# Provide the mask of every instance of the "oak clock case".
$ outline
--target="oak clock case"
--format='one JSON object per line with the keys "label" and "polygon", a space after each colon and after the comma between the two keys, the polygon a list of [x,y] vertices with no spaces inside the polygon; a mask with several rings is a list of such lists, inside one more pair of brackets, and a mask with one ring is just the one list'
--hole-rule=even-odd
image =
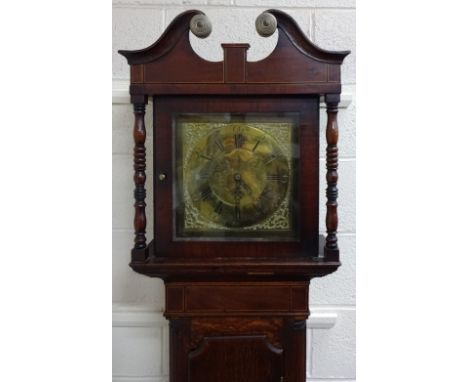
{"label": "oak clock case", "polygon": [[[341,90],[340,74],[341,65],[348,52],[325,51],[311,43],[290,16],[276,9],[262,13],[254,23],[258,33],[265,38],[278,31],[278,42],[274,51],[260,62],[247,61],[248,44],[222,44],[224,59],[219,62],[206,62],[191,49],[189,34],[205,39],[211,32],[211,23],[205,14],[197,10],[180,13],[153,45],[139,51],[118,51],[129,60],[131,77],[130,93],[135,115],[134,129],[135,237],[130,266],[137,272],[164,280],[166,292],[165,316],[170,322],[170,382],[271,382],[305,382],[305,351],[310,279],[333,273],[340,265],[337,232],[338,131],[337,116]],[[153,100],[154,195],[146,195],[146,140],[145,111],[149,99]],[[327,110],[326,143],[326,179],[319,179],[319,108],[320,96],[324,99]],[[319,181],[326,181],[326,236],[319,237]],[[154,240],[147,239],[146,197],[154,199]]]}

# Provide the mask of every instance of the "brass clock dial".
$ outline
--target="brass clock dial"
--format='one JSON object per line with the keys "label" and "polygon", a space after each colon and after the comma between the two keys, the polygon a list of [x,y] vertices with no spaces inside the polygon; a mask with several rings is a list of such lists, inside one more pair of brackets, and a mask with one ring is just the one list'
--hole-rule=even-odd
{"label": "brass clock dial", "polygon": [[274,138],[266,132],[244,123],[231,123],[214,130],[207,135],[199,139],[194,145],[188,157],[186,169],[186,185],[192,204],[204,218],[218,225],[235,228],[243,228],[262,222],[275,212],[287,195],[290,175],[290,171],[287,158]]}
{"label": "brass clock dial", "polygon": [[279,241],[296,240],[298,236],[298,159],[300,154],[298,150],[298,131],[299,127],[296,113],[252,113],[248,114],[236,113],[183,113],[175,115],[173,128],[175,149],[174,166],[176,177],[173,184],[174,208],[174,240],[224,240]]}

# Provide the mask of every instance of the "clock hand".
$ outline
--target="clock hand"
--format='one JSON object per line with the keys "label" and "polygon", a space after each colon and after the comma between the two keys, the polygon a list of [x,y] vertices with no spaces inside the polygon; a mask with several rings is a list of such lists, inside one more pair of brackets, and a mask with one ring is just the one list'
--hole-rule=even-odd
{"label": "clock hand", "polygon": [[236,184],[234,192],[235,204],[234,217],[236,221],[240,221],[240,200],[242,196],[241,186],[242,182],[242,180],[240,174],[236,173],[234,176],[234,181],[235,179]]}
{"label": "clock hand", "polygon": [[247,192],[249,196],[252,196],[253,194],[253,192],[251,188],[245,181],[241,180],[241,187]]}
{"label": "clock hand", "polygon": [[234,194],[236,201],[242,197],[242,189],[241,191],[242,183],[243,183],[240,174],[236,173],[234,176],[235,183],[235,187]]}
{"label": "clock hand", "polygon": [[242,190],[245,190],[250,197],[254,196],[253,195],[253,192],[251,188],[246,182],[242,180],[242,176],[238,173],[234,174],[234,178],[236,182],[235,197],[239,196],[239,200],[241,198],[243,194]]}

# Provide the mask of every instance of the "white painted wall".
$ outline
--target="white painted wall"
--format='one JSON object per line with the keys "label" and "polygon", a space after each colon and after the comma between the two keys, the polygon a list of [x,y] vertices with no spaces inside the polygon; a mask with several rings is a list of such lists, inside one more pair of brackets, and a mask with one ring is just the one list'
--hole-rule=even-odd
{"label": "white painted wall", "polygon": [[[182,11],[189,9],[200,9],[208,15],[213,25],[213,33],[206,39],[191,38],[195,51],[205,59],[222,60],[221,42],[247,42],[251,44],[248,54],[248,60],[259,60],[273,50],[277,39],[276,34],[267,39],[257,36],[254,25],[255,19],[264,9],[279,8],[291,14],[309,37],[321,47],[334,50],[350,49],[354,52],[346,58],[343,66],[344,100],[339,113],[340,138],[339,187],[339,241],[343,266],[335,273],[322,279],[313,279],[311,289],[311,317],[308,323],[308,381],[355,381],[355,109],[355,0],[199,0],[113,0],[113,258],[113,380],[123,382],[167,382],[167,324],[161,314],[164,304],[163,282],[158,279],[152,279],[135,273],[128,266],[133,237],[133,208],[132,129],[133,117],[127,94],[129,70],[124,58],[117,54],[117,49],[134,49],[143,48],[154,42],[173,18]],[[325,172],[324,149],[325,112],[322,108],[321,161],[322,180]],[[152,146],[148,145],[148,195],[152,195]],[[323,180],[320,217],[322,233],[324,231],[325,195]],[[152,232],[152,199],[148,198],[148,232]],[[147,112],[148,142],[152,139],[150,102]]]}

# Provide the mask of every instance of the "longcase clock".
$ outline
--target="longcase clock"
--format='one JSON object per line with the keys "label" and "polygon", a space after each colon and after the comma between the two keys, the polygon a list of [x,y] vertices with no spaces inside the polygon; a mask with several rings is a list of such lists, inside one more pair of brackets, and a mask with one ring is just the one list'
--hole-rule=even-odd
{"label": "longcase clock", "polygon": [[[165,317],[170,321],[170,382],[305,382],[306,321],[308,314],[309,279],[333,273],[340,265],[337,238],[337,193],[338,138],[337,115],[341,89],[340,72],[342,61],[350,52],[332,52],[321,49],[310,42],[290,16],[278,10],[271,10],[261,14],[256,21],[257,31],[264,37],[278,31],[278,43],[273,52],[260,62],[247,61],[248,44],[222,44],[225,59],[219,62],[207,62],[192,50],[189,40],[190,32],[201,38],[207,37],[212,29],[208,18],[201,11],[188,11],[179,15],[153,45],[139,51],[119,51],[127,58],[131,71],[130,92],[135,114],[134,135],[135,237],[130,266],[138,273],[164,279],[166,291]],[[328,117],[326,132],[327,231],[323,251],[319,247],[319,105],[321,95],[325,100]],[[146,235],[146,145],[145,108],[149,97],[153,97],[154,196],[154,236],[150,242]]]}

